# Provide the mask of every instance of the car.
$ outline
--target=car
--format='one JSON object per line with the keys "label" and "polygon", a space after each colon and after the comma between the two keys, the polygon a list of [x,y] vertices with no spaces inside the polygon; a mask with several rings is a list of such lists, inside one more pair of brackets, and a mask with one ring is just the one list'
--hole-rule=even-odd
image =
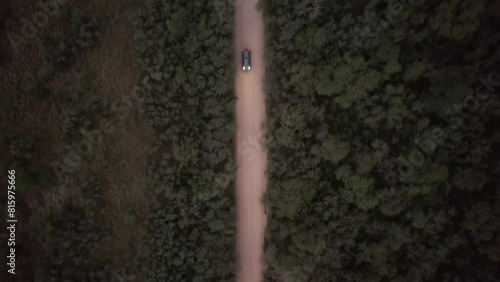
{"label": "car", "polygon": [[251,70],[251,50],[246,48],[242,50],[242,67],[244,71],[248,71]]}

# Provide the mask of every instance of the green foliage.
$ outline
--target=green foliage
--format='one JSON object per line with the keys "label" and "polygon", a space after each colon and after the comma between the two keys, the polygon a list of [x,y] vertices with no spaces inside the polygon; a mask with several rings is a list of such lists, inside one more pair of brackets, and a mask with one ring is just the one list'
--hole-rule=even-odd
{"label": "green foliage", "polygon": [[343,159],[347,157],[350,149],[349,143],[341,140],[336,137],[329,135],[326,140],[321,143],[321,147],[315,146],[311,149],[311,152],[316,155],[320,156],[334,164],[336,164]]}
{"label": "green foliage", "polygon": [[98,224],[99,219],[103,217],[104,206],[102,187],[96,177],[92,175],[85,179],[78,188],[78,197],[70,201],[64,201],[61,207],[51,206],[51,212],[45,233],[43,244],[49,249],[44,261],[36,268],[36,281],[111,281],[111,264],[102,264],[105,256],[101,252],[101,242],[106,238],[107,234]]}
{"label": "green foliage", "polygon": [[[494,166],[498,159],[498,137],[495,126],[500,121],[492,108],[499,103],[495,94],[473,111],[464,107],[464,102],[481,90],[479,79],[493,72],[498,60],[494,54],[500,40],[500,35],[483,17],[488,1],[414,1],[372,0],[368,1],[319,1],[315,2],[265,1],[267,78],[269,184],[267,198],[269,215],[266,239],[266,281],[496,281],[498,276],[499,203],[497,199],[498,171]],[[312,19],[303,11],[312,11],[319,5],[320,14]],[[497,85],[489,93],[499,92]],[[325,244],[321,239],[326,234]]]}
{"label": "green foliage", "polygon": [[33,73],[27,75],[28,84],[21,85],[21,90],[25,93],[35,95],[39,100],[43,100],[51,94],[45,85],[53,76],[56,72],[67,69],[84,51],[96,45],[98,37],[103,25],[95,16],[76,8],[64,6],[57,15],[57,27],[38,41],[39,52],[42,60],[42,65]]}
{"label": "green foliage", "polygon": [[100,32],[99,31],[101,24],[95,16],[84,12],[77,8],[64,7],[58,15],[62,28],[52,33],[46,38],[45,37],[40,47],[43,60],[43,66],[39,69],[38,74],[39,78],[43,80],[48,77],[56,71],[69,66],[70,62],[86,49],[95,45]]}
{"label": "green foliage", "polygon": [[151,161],[148,174],[151,184],[150,189],[155,203],[144,225],[148,230],[145,240],[144,261],[145,281],[233,281],[235,276],[235,211],[233,195],[235,172],[234,154],[232,148],[234,132],[233,54],[232,27],[233,6],[225,1],[206,1],[185,3],[181,1],[160,1],[150,0],[130,19],[136,27],[137,49],[140,59],[142,76],[135,90],[136,102],[144,120],[155,129],[159,137],[151,154]]}

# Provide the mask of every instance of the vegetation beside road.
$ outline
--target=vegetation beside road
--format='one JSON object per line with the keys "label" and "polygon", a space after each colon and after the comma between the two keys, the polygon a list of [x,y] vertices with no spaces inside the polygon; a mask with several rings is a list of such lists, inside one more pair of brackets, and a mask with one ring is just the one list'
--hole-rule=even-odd
{"label": "vegetation beside road", "polygon": [[138,48],[143,76],[138,90],[139,106],[146,123],[153,127],[159,136],[150,154],[151,161],[148,171],[150,191],[153,202],[145,225],[148,231],[145,239],[144,260],[151,262],[147,274],[147,281],[233,281],[235,276],[235,231],[234,170],[233,140],[234,136],[234,101],[233,88],[234,74],[232,44],[232,9],[218,10],[211,1],[168,2],[164,1],[146,1],[144,8],[135,16],[134,22],[137,28]]}
{"label": "vegetation beside road", "polygon": [[[83,2],[75,0],[60,6],[43,26],[37,27],[34,38],[19,43],[17,52],[10,46],[2,46],[1,75],[1,89],[9,103],[2,103],[1,138],[4,170],[16,169],[20,223],[17,268],[23,270],[19,277],[24,280],[62,281],[233,281],[235,274],[235,246],[234,157],[233,152],[234,124],[232,8],[227,2],[200,1],[165,1]],[[42,8],[30,4],[26,10],[19,10],[16,3],[7,20],[2,22],[2,36],[20,31],[20,17],[31,19]]]}
{"label": "vegetation beside road", "polygon": [[[264,0],[267,35],[267,66],[269,181],[266,198],[268,217],[266,240],[267,281],[496,281],[498,276],[500,221],[498,190],[500,134],[495,130],[499,120],[499,74],[494,71],[498,67],[499,19],[488,13],[489,1],[334,1],[301,2]],[[483,84],[491,74],[496,82]]]}
{"label": "vegetation beside road", "polygon": [[[497,281],[500,256],[499,135],[496,129],[500,121],[498,54],[500,21],[487,0],[402,1],[389,0],[296,2],[261,0],[266,18],[268,176],[266,250],[266,281]],[[233,10],[228,1],[129,0],[125,1],[71,0],[14,53],[6,40],[0,42],[0,141],[1,171],[16,169],[17,262],[19,281],[235,281],[236,253],[234,183],[234,97]],[[21,30],[23,16],[30,21],[41,8],[32,0],[11,1],[12,12],[0,11],[0,36]],[[90,152],[84,151],[83,142],[92,142]],[[102,138],[93,139],[89,132],[100,132]]]}

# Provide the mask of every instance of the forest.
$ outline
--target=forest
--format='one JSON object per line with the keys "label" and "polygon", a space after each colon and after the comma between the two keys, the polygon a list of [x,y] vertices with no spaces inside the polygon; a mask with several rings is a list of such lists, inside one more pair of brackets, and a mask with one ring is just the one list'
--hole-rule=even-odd
{"label": "forest", "polygon": [[154,199],[145,223],[149,234],[145,239],[147,251],[143,253],[145,259],[151,261],[146,281],[233,281],[236,269],[235,242],[235,225],[234,176],[222,187],[218,178],[235,174],[227,168],[235,166],[232,146],[234,133],[233,116],[234,99],[233,92],[234,68],[232,62],[232,9],[223,10],[215,8],[210,1],[182,3],[182,1],[148,1],[146,5],[135,17],[134,23],[137,27],[138,49],[143,75],[139,107],[145,121],[157,131],[159,137],[151,153],[152,162],[148,170],[148,178],[151,182]]}
{"label": "forest", "polygon": [[[32,3],[10,3],[9,18],[2,23],[1,35],[13,40],[2,46],[0,75],[2,96],[10,103],[2,103],[1,142],[2,170],[16,169],[19,225],[17,231],[17,281],[233,281],[236,273],[234,180],[235,170],[233,147],[234,125],[232,6],[224,1],[133,1],[75,1],[49,2],[49,11]],[[26,38],[25,25],[36,23],[36,31]],[[42,11],[48,11],[42,25],[35,19]],[[2,243],[1,254],[7,254],[6,245]],[[1,275],[9,275],[4,264]],[[12,281],[10,276],[3,276],[2,281]]]}
{"label": "forest", "polygon": [[269,155],[269,183],[265,201],[268,207],[268,220],[265,243],[267,281],[498,281],[500,253],[499,142],[499,64],[500,19],[493,1],[429,1],[419,0],[397,1],[387,0],[351,1],[269,1],[263,3],[266,25],[266,85],[268,122],[266,127]]}
{"label": "forest", "polygon": [[[267,121],[264,128],[269,161],[267,192],[263,200],[268,215],[265,239],[265,281],[379,281],[494,282],[500,277],[500,141],[500,101],[498,95],[500,87],[500,5],[492,0],[444,0],[278,1],[258,1],[265,14]],[[3,171],[16,170],[17,281],[234,281],[238,270],[236,246],[234,79],[233,5],[231,1],[127,0],[118,1],[82,0],[35,1],[21,0],[0,2],[0,166]],[[0,253],[8,254],[4,233],[0,233]],[[1,281],[13,281],[2,264]],[[0,206],[6,211],[6,193],[0,194]]]}

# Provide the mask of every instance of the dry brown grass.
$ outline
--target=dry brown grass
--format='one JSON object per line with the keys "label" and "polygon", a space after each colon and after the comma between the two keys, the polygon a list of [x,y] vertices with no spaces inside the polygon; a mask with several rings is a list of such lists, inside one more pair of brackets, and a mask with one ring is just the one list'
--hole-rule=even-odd
{"label": "dry brown grass", "polygon": [[128,16],[131,11],[122,11],[119,20],[110,22],[108,26],[110,32],[102,39],[100,47],[95,50],[89,57],[89,62],[90,66],[96,75],[96,79],[95,83],[98,87],[101,95],[111,100],[117,99],[125,95],[129,95],[135,85],[138,77],[134,67],[136,60],[135,47],[135,43],[133,35],[133,28],[128,22]]}
{"label": "dry brown grass", "polygon": [[[26,44],[19,45],[18,50],[14,51],[10,46],[10,42],[7,38],[7,34],[11,32],[19,34],[18,30],[21,23],[11,20],[9,25],[0,35],[3,38],[0,41],[0,51],[8,55],[8,59],[0,67],[0,91],[4,103],[1,103],[0,114],[0,128],[10,131],[4,133],[10,136],[17,135],[22,135],[24,131],[43,130],[45,126],[40,122],[38,117],[46,115],[49,106],[46,104],[41,104],[32,97],[27,95],[23,95],[16,90],[16,86],[28,83],[26,76],[27,72],[37,68],[41,63],[38,54],[38,48],[34,39],[29,40]],[[30,18],[29,15],[35,12],[35,8],[28,6],[26,11],[22,14],[12,16]],[[8,126],[12,124],[26,125],[22,126]]]}
{"label": "dry brown grass", "polygon": [[99,171],[100,179],[104,179],[106,190],[105,196],[107,200],[108,204],[102,223],[106,225],[110,228],[111,235],[110,240],[104,243],[103,248],[104,250],[117,255],[123,254],[136,253],[138,245],[143,234],[138,225],[145,217],[149,209],[149,196],[146,192],[147,182],[146,174],[147,160],[146,144],[149,143],[142,127],[132,118],[125,124],[121,125],[127,132],[121,132],[118,128],[114,137],[109,139],[109,144],[103,144],[101,151],[96,154],[106,154],[111,158],[107,161],[96,161],[95,166],[107,167]]}
{"label": "dry brown grass", "polygon": [[[94,154],[99,157],[89,164],[88,170],[97,172],[106,190],[105,195],[108,205],[101,223],[110,233],[110,239],[104,242],[102,248],[104,253],[114,254],[119,257],[129,254],[135,257],[138,251],[138,246],[143,233],[138,225],[149,211],[149,197],[146,193],[147,183],[146,173],[147,161],[147,148],[153,138],[150,134],[146,133],[141,124],[136,110],[132,108],[130,113],[126,119],[122,121],[116,118],[112,121],[116,129],[109,135],[104,134],[104,140]],[[92,83],[96,90],[96,94],[110,101],[116,101],[131,93],[138,79],[135,64],[136,60],[135,45],[133,28],[128,21],[129,15],[135,8],[114,2],[101,5],[94,1],[90,1],[87,6],[91,10],[102,16],[113,19],[107,23],[109,30],[102,38],[99,47],[93,50],[88,57],[89,67],[94,74],[95,79]]]}
{"label": "dry brown grass", "polygon": [[[34,38],[28,39],[15,50],[11,46],[7,36],[12,34],[21,35],[22,24],[21,19],[25,18],[31,21],[33,14],[40,10],[34,1],[25,0],[19,1],[11,1],[11,8],[8,19],[6,19],[4,29],[0,30],[0,37],[4,38],[0,42],[0,52],[6,54],[6,58],[0,66],[0,92],[2,96],[2,103],[0,103],[0,141],[6,142],[1,145],[2,155],[8,155],[7,140],[14,138],[21,138],[33,136],[41,137],[35,145],[38,152],[36,158],[33,162],[35,166],[50,163],[57,158],[53,151],[61,146],[59,116],[56,97],[50,97],[43,102],[32,95],[28,95],[19,90],[19,86],[25,85],[32,81],[27,74],[36,70],[42,63],[39,53],[37,41],[50,31],[56,22],[54,18],[50,18],[46,27],[39,28]],[[4,162],[1,167],[8,165]]]}
{"label": "dry brown grass", "polygon": [[[128,117],[122,121],[115,117],[112,121],[116,128],[112,134],[103,133],[103,141],[93,151],[89,161],[85,161],[82,166],[78,168],[77,175],[97,174],[105,190],[106,208],[100,223],[110,234],[112,239],[104,242],[102,246],[102,255],[113,254],[119,260],[127,254],[135,254],[142,235],[139,224],[148,212],[149,197],[146,193],[147,148],[155,137],[150,132],[146,132],[139,120],[137,111],[132,108]],[[84,53],[74,67],[84,68],[92,73],[92,81],[83,81],[91,84],[92,92],[80,98],[85,101],[92,95],[103,97],[110,101],[114,101],[130,94],[139,78],[135,65],[136,59],[134,35],[134,29],[128,21],[129,16],[136,8],[132,1],[124,1],[72,0],[68,5],[75,5],[100,17],[107,19],[108,32],[100,36],[98,46]],[[10,130],[2,132],[6,136],[27,136],[36,132],[44,135],[44,141],[36,148],[47,153],[40,155],[44,163],[63,160],[66,152],[63,148],[69,144],[63,143],[61,127],[61,112],[68,106],[66,93],[55,95],[42,102],[29,95],[21,96],[10,87],[8,82],[19,83],[26,83],[24,75],[28,70],[36,70],[41,64],[36,43],[32,40],[13,55],[11,60],[0,67],[0,90],[4,99],[15,101],[15,109],[0,111],[0,128]],[[51,90],[57,91],[66,87],[65,78],[70,71],[58,73],[47,85]],[[29,6],[31,10],[21,16],[26,16],[37,11],[37,6]],[[45,202],[41,200],[38,205],[52,206],[57,202]],[[47,27],[36,36],[42,36],[51,29]],[[72,191],[59,191],[59,193],[68,193]],[[19,126],[9,126],[15,123]],[[135,221],[131,220],[135,215]]]}
{"label": "dry brown grass", "polygon": [[[17,88],[31,81],[26,74],[31,71],[35,71],[42,63],[39,54],[37,40],[44,36],[55,22],[54,19],[50,19],[48,25],[38,30],[35,38],[27,40],[27,42],[19,46],[17,51],[13,50],[7,37],[7,33],[13,33],[19,35],[22,26],[21,19],[24,17],[31,21],[35,12],[40,10],[35,1],[21,0],[12,2],[10,16],[5,22],[4,29],[0,31],[0,50],[5,56],[0,65],[0,93],[2,97],[2,103],[0,103],[0,151],[1,159],[0,166],[4,172],[9,164],[10,156],[8,146],[8,141],[13,138],[22,138],[39,137],[35,145],[36,153],[29,165],[31,170],[42,170],[59,156],[53,152],[61,146],[61,134],[58,119],[59,113],[55,97],[49,97],[46,101],[41,101],[31,95],[27,95]],[[50,207],[52,202],[45,206],[39,191],[49,187],[42,187],[42,183],[35,183],[34,186],[17,187],[25,191],[23,201],[19,203],[18,210],[21,215],[28,217],[19,224],[19,231],[27,235],[25,247],[29,256],[36,252],[40,252],[40,234],[36,228],[41,220],[38,216]],[[26,265],[26,272],[29,273],[34,265]]]}

